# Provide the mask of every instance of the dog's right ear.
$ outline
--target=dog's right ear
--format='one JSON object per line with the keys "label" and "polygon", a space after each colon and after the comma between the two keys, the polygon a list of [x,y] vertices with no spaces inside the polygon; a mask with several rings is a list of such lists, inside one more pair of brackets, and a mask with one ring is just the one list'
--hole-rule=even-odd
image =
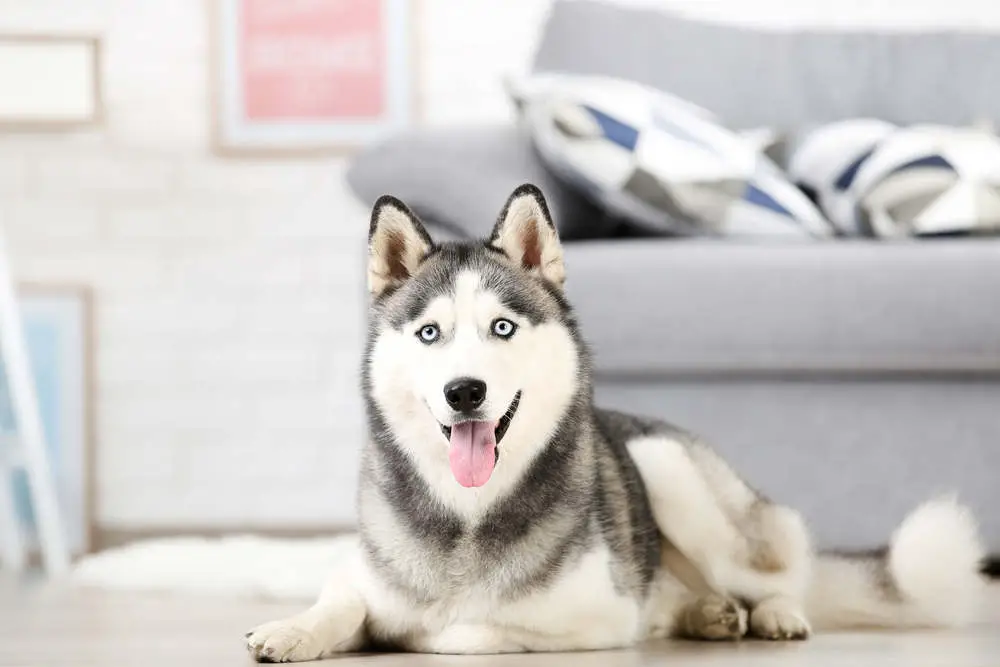
{"label": "dog's right ear", "polygon": [[377,297],[399,286],[413,275],[419,265],[434,246],[431,238],[419,220],[406,205],[394,197],[384,194],[375,203],[372,211],[369,234],[368,274],[368,285],[371,296]]}
{"label": "dog's right ear", "polygon": [[539,188],[527,182],[514,190],[501,212],[488,243],[503,252],[519,266],[525,270],[546,280],[561,289],[565,280],[565,268],[557,230],[553,222],[543,195]]}

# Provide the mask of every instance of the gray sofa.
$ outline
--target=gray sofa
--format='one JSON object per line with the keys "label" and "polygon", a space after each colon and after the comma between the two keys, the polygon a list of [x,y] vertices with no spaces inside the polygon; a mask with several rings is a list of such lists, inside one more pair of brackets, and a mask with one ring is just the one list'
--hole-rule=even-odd
{"label": "gray sofa", "polygon": [[[597,392],[601,404],[663,417],[707,435],[750,482],[772,497],[800,508],[812,522],[820,544],[848,548],[880,544],[909,509],[931,495],[954,490],[977,511],[992,550],[1000,548],[1000,240],[749,242],[619,238],[566,242],[569,294],[596,356]],[[653,84],[716,111],[730,127],[803,128],[815,123],[870,114],[902,123],[933,121],[957,124],[1000,118],[1000,37],[982,34],[879,34],[765,33],[689,21],[661,12],[578,0],[555,3],[538,51],[535,69],[618,75]],[[444,202],[484,211],[475,221],[485,231],[507,191],[521,180],[549,181],[523,148],[512,149],[511,128],[472,133],[458,152],[432,150],[408,164],[392,151],[401,144],[433,146],[438,135],[426,130],[362,154],[349,179],[366,200],[385,190],[418,200],[415,208],[429,216]],[[615,225],[553,186],[556,214],[608,230]],[[472,145],[484,166],[448,188],[435,187],[435,164],[469,164],[466,154]],[[507,161],[515,149],[525,165],[480,185],[493,152]],[[448,235],[465,233],[448,224]]]}

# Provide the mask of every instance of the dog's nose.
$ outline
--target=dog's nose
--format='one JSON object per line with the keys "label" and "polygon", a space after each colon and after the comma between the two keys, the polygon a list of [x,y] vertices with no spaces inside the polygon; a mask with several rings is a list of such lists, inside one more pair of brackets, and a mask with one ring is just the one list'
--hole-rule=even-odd
{"label": "dog's nose", "polygon": [[454,410],[460,412],[467,412],[479,407],[485,401],[487,386],[483,381],[471,378],[459,378],[448,383],[444,388],[444,395],[449,406]]}

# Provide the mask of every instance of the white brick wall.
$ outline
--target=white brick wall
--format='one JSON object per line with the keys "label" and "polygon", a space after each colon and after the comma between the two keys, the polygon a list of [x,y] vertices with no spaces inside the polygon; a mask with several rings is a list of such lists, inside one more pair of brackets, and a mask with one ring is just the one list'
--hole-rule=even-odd
{"label": "white brick wall", "polygon": [[[19,280],[86,283],[96,291],[97,520],[111,528],[325,525],[352,521],[355,466],[363,431],[360,401],[355,386],[362,337],[363,257],[367,213],[354,202],[342,181],[343,160],[232,161],[214,158],[209,151],[210,108],[206,0],[0,0],[0,31],[96,32],[104,37],[107,122],[101,129],[65,135],[0,135],[0,215],[8,233]],[[498,77],[525,68],[550,0],[421,0],[421,94],[426,124],[510,116]],[[848,15],[881,25],[909,6],[913,23],[1000,25],[1000,5],[989,1],[953,0],[945,7],[933,0],[850,0],[851,13],[840,3],[792,0],[672,0],[683,11],[735,20],[838,24]]]}
{"label": "white brick wall", "polygon": [[[63,135],[0,135],[0,214],[8,234],[18,280],[83,283],[94,287],[96,312],[97,520],[106,528],[222,526],[328,525],[352,521],[355,468],[364,426],[356,383],[362,337],[364,243],[368,216],[343,185],[344,160],[222,160],[209,150],[210,110],[206,0],[0,0],[0,31],[95,32],[104,37],[104,78],[107,121],[101,129]],[[448,0],[422,0],[423,92],[426,123],[507,115],[508,109],[493,76],[527,61],[531,40],[548,2],[499,0],[459,3]]]}

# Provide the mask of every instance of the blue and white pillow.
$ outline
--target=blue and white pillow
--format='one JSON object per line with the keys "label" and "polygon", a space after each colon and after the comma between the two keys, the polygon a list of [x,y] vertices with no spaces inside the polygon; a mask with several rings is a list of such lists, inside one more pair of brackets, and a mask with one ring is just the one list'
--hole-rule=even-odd
{"label": "blue and white pillow", "polygon": [[861,167],[871,156],[880,143],[898,129],[895,125],[886,121],[870,118],[860,118],[834,122],[820,126],[805,134],[790,155],[787,170],[790,179],[813,197],[820,209],[842,235],[856,235],[860,232],[855,199],[852,189]]}
{"label": "blue and white pillow", "polygon": [[1000,233],[1000,141],[994,133],[984,129],[921,125],[902,128],[879,121],[858,119],[833,123],[811,132],[793,154],[788,167],[792,177],[817,193],[817,198],[827,215],[843,233],[883,237]]}
{"label": "blue and white pillow", "polygon": [[744,137],[721,126],[709,112],[675,96],[634,82],[620,79],[556,74],[539,74],[511,83],[511,95],[543,161],[555,173],[610,212],[633,221],[651,231],[728,235],[782,235],[827,237],[833,230],[812,202],[764,155],[760,133]]}

